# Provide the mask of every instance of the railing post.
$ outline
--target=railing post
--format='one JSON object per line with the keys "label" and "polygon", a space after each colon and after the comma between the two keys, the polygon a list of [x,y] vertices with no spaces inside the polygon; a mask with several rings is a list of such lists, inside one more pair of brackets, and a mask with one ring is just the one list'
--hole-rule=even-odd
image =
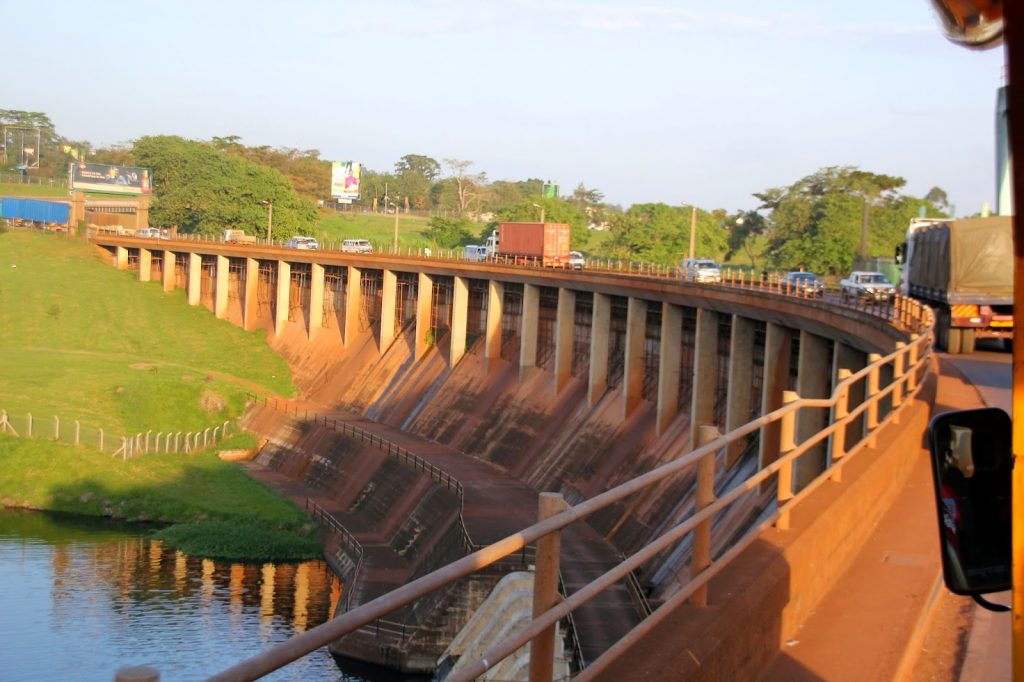
{"label": "railing post", "polygon": [[80,443],[80,422],[77,420],[75,420],[75,432],[74,443],[77,447]]}
{"label": "railing post", "polygon": [[911,345],[908,354],[908,361],[907,394],[911,393],[917,388],[917,365],[919,357],[919,352],[920,344],[916,343],[920,336],[916,333],[910,334]]}
{"label": "railing post", "polygon": [[[780,530],[789,530],[789,511],[782,509],[783,505],[793,497],[793,489],[792,472],[793,464],[791,460],[787,460],[779,467],[777,485],[777,508],[780,514],[775,526]],[[796,412],[795,408],[786,413],[782,418],[780,428],[780,446],[779,459],[785,457],[796,448],[795,436]],[[783,406],[787,405],[799,400],[799,395],[794,391],[783,391]]]}
{"label": "railing post", "polygon": [[869,403],[866,411],[866,431],[870,434],[878,427],[878,401],[877,396],[880,389],[880,369],[878,364],[881,359],[881,355],[877,353],[872,353],[868,355],[868,363],[871,367],[868,377],[868,382],[866,400]]}
{"label": "railing post", "polygon": [[[843,426],[834,431],[831,437],[831,444],[830,459],[832,467],[831,480],[835,482],[842,482],[842,466],[846,451],[845,443],[847,427]],[[835,424],[848,416],[849,398],[849,387],[842,387],[836,397],[836,402],[833,408],[831,423]],[[842,367],[837,373],[837,383],[841,384],[852,376],[852,371]]]}
{"label": "railing post", "polygon": [[[158,432],[155,441],[155,445],[154,452],[159,454],[160,450],[160,441],[162,436],[162,432]],[[166,450],[166,444],[165,446],[165,452]]]}
{"label": "railing post", "polygon": [[[695,497],[695,511],[699,511],[714,502],[715,452],[711,452],[701,458],[698,464]],[[707,518],[694,528],[692,571],[692,577],[696,577],[711,564],[711,519]],[[715,425],[699,425],[696,447],[702,447],[721,435]],[[707,603],[707,584],[703,584],[692,594],[691,603],[697,607],[705,607]]]}
{"label": "railing post", "polygon": [[147,454],[150,452],[150,444],[151,430],[148,430],[145,435],[145,442],[144,453]]}
{"label": "railing post", "polygon": [[[891,403],[894,414],[903,401],[903,377],[905,373],[906,343],[898,341],[895,345],[897,352],[893,365],[893,387]],[[894,416],[894,420],[897,424],[899,419],[898,414]]]}
{"label": "railing post", "polygon": [[31,413],[27,413],[27,438],[31,438],[33,435],[33,418]]}
{"label": "railing post", "polygon": [[54,440],[60,440],[60,420],[59,416],[55,415],[54,418]]}
{"label": "railing post", "polygon": [[[556,531],[538,539],[534,581],[533,608],[533,617],[537,618],[559,602],[558,585],[560,550],[560,531]],[[552,624],[531,641],[529,675],[530,682],[551,682],[553,677],[556,625]],[[538,520],[542,521],[568,509],[568,505],[559,493],[541,493],[538,502]]]}
{"label": "railing post", "polygon": [[104,452],[104,432],[102,428],[99,428],[99,448],[100,452]]}

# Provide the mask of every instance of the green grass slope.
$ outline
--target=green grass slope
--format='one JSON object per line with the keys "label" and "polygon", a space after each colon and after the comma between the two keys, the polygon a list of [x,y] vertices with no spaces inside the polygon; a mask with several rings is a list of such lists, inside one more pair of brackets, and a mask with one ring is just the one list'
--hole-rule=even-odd
{"label": "green grass slope", "polygon": [[[121,272],[101,262],[86,243],[48,233],[11,231],[0,233],[0,408],[9,411],[13,423],[30,411],[41,426],[58,414],[64,424],[80,419],[84,429],[103,427],[109,443],[123,433],[200,430],[241,415],[246,390],[290,395],[294,390],[286,363],[266,345],[262,333],[249,333],[217,319],[204,308],[188,306],[182,292],[164,293],[157,283],[138,283],[131,272]],[[303,514],[290,503],[254,482],[237,464],[220,461],[212,452],[195,455],[147,455],[123,461],[89,448],[55,442],[0,436],[0,500],[2,504],[179,524],[162,531],[173,545],[195,555],[254,561],[308,558],[317,554],[317,543]],[[242,434],[224,446],[253,447],[252,437]]]}
{"label": "green grass slope", "polygon": [[74,419],[116,433],[199,430],[238,416],[243,406],[245,389],[289,395],[294,391],[286,363],[264,343],[262,332],[249,332],[217,320],[205,308],[188,306],[182,292],[164,293],[158,283],[138,283],[133,272],[121,272],[100,262],[85,243],[45,233],[11,231],[0,235],[0,408],[17,413],[29,412],[41,419],[58,415],[65,421]]}

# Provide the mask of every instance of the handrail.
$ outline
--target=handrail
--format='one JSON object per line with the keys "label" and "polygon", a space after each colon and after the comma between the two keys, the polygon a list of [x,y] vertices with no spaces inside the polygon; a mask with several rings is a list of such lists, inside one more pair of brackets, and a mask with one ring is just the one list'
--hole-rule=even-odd
{"label": "handrail", "polygon": [[351,548],[356,557],[356,564],[361,562],[364,550],[362,546],[350,531],[347,530],[337,519],[314,500],[307,496],[305,507],[307,512],[313,518],[327,525],[329,530],[333,531],[341,537],[343,544]]}
{"label": "handrail", "polygon": [[[562,529],[697,464],[700,460],[771,424],[792,425],[800,410],[830,408],[830,412],[849,395],[850,387],[879,373],[881,368],[902,361],[903,372],[895,372],[889,385],[874,392],[866,385],[862,402],[839,418],[830,417],[828,425],[803,442],[781,452],[778,458],[731,488],[625,560],[532,620],[524,629],[487,649],[480,658],[449,676],[450,682],[474,679],[590,599],[628,575],[745,494],[758,489],[776,475],[777,506],[759,525],[748,530],[743,536],[685,584],[662,608],[690,597],[750,545],[767,525],[784,522],[793,507],[834,474],[836,467],[865,449],[873,434],[896,420],[923,388],[923,378],[930,370],[935,315],[924,305],[917,310],[916,328],[925,332],[837,384],[830,398],[802,399],[795,395],[787,404],[654,469],[494,543],[255,656],[211,678],[215,680],[246,680],[262,676],[400,607],[502,559],[545,536]],[[801,455],[853,423],[871,410],[876,411],[886,397],[893,403],[891,410],[874,424],[867,424],[859,439],[802,489],[793,494],[785,475]],[[597,662],[610,659],[609,653],[624,645],[620,640]],[[584,671],[584,677],[597,672],[593,665]]]}

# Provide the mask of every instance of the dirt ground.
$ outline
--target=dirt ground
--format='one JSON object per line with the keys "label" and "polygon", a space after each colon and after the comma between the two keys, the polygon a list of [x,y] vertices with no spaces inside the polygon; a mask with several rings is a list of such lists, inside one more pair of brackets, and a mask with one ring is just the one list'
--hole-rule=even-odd
{"label": "dirt ground", "polygon": [[909,679],[915,682],[954,682],[960,679],[960,675],[966,655],[968,639],[973,620],[974,604],[970,597],[958,596],[943,589],[939,597],[919,654]]}

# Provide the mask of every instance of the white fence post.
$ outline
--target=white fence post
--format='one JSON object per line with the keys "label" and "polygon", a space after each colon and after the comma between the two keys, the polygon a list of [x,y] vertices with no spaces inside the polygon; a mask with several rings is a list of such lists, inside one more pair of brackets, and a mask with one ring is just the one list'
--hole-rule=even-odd
{"label": "white fence post", "polygon": [[32,431],[33,429],[33,418],[31,413],[27,413],[27,438],[31,438],[33,435]]}
{"label": "white fence post", "polygon": [[60,440],[60,421],[59,416],[55,415],[54,418],[54,440]]}
{"label": "white fence post", "polygon": [[99,428],[99,449],[102,453],[104,450],[104,432],[102,428]]}
{"label": "white fence post", "polygon": [[145,446],[144,451],[147,455],[150,451],[150,442],[151,430],[147,430],[145,437]]}
{"label": "white fence post", "polygon": [[75,420],[75,432],[74,443],[76,446],[80,445],[80,422],[77,420]]}

